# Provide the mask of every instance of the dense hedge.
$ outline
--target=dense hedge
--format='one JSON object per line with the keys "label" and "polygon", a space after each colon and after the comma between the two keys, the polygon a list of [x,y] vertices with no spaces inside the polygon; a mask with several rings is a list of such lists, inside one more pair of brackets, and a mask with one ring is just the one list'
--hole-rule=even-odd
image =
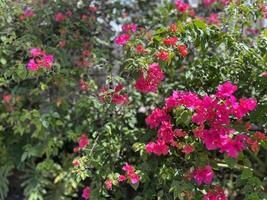
{"label": "dense hedge", "polygon": [[101,199],[197,199],[212,200],[237,199],[267,199],[266,167],[267,132],[267,52],[267,31],[259,25],[254,29],[256,22],[267,17],[263,1],[250,2],[249,7],[247,1],[205,0],[196,8],[183,1],[89,1],[51,1],[2,1],[0,8],[0,80],[2,101],[0,105],[0,199]]}

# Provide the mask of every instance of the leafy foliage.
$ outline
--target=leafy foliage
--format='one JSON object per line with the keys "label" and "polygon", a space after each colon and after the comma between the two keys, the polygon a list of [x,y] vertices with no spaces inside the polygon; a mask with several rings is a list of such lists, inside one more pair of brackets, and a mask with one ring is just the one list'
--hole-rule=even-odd
{"label": "leafy foliage", "polygon": [[[199,142],[190,141],[200,151],[186,155],[178,151],[172,151],[171,156],[158,156],[147,154],[146,144],[155,138],[155,131],[148,129],[145,118],[157,107],[162,107],[165,98],[171,95],[173,90],[183,90],[195,92],[203,96],[215,92],[216,87],[227,80],[239,86],[237,97],[252,97],[257,99],[258,108],[244,119],[244,123],[251,121],[251,126],[248,131],[239,124],[235,124],[237,131],[246,131],[252,136],[256,131],[267,131],[267,84],[266,77],[261,75],[266,70],[267,52],[267,30],[259,29],[258,35],[246,34],[246,28],[252,26],[256,19],[262,19],[261,1],[256,1],[249,7],[241,0],[239,5],[233,2],[226,6],[218,2],[209,7],[200,6],[194,10],[196,14],[206,18],[207,24],[204,19],[195,17],[191,8],[185,13],[178,11],[174,4],[167,1],[107,1],[103,0],[93,1],[42,1],[0,1],[0,92],[2,99],[0,106],[0,199],[15,199],[13,195],[17,190],[21,191],[18,197],[31,200],[72,199],[82,198],[82,188],[90,186],[90,199],[200,199],[209,191],[219,185],[225,189],[230,199],[266,199],[266,157],[267,141],[257,141],[258,149],[244,151],[235,159],[204,150]],[[142,71],[144,78],[148,76],[150,64],[158,62],[166,78],[159,84],[157,93],[140,94],[134,86]],[[200,187],[193,181],[188,180],[187,173],[199,166],[203,166],[208,162],[216,173],[213,185]],[[36,63],[43,55],[34,57],[31,52],[31,48],[38,48],[54,58],[51,69],[43,67],[36,71],[29,70],[27,66],[32,58]],[[175,126],[187,129],[191,128],[192,111],[182,106],[173,111]],[[134,22],[138,24],[137,32],[130,32],[130,39],[123,47],[119,47],[113,42],[121,30],[120,24],[129,24]],[[178,37],[177,45],[185,45],[188,54],[173,46],[164,44],[164,38]],[[220,23],[210,24],[210,12],[219,12]],[[164,61],[159,59],[158,51],[168,51],[168,59]],[[122,168],[127,163],[135,168],[130,173]],[[130,175],[135,175],[141,178],[136,185]],[[121,174],[127,174],[124,182],[118,180]],[[107,189],[107,181],[111,181],[112,190]],[[137,52],[137,45],[142,45],[143,51]],[[80,145],[82,135],[85,135],[84,145]],[[171,30],[171,23],[175,30]]]}

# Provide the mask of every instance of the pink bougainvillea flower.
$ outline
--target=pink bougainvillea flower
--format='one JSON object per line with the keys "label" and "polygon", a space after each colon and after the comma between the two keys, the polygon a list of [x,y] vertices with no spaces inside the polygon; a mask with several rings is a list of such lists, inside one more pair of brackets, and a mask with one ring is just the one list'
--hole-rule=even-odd
{"label": "pink bougainvillea flower", "polygon": [[135,173],[135,168],[127,163],[121,168],[126,172],[126,177],[122,177],[123,179],[127,177],[131,182],[133,184],[137,184],[140,180],[140,176]]}
{"label": "pink bougainvillea flower", "polygon": [[134,171],[135,169],[131,164],[130,166],[127,162],[122,168],[125,172],[129,173]]}
{"label": "pink bougainvillea flower", "polygon": [[45,52],[43,51],[39,48],[31,48],[30,51],[30,53],[32,57],[36,57],[40,56],[45,55]]}
{"label": "pink bougainvillea flower", "polygon": [[91,191],[90,186],[89,188],[88,186],[83,189],[82,197],[84,200],[88,200],[89,199],[91,194]]}
{"label": "pink bougainvillea flower", "polygon": [[105,181],[106,190],[107,189],[108,190],[112,190],[112,186],[113,184],[112,180],[108,179]]}
{"label": "pink bougainvillea flower", "polygon": [[188,134],[186,132],[180,129],[176,129],[174,132],[175,137],[180,137],[181,138],[186,136]]}
{"label": "pink bougainvillea flower", "polygon": [[128,176],[132,184],[137,184],[140,180],[140,176],[139,176],[135,173],[129,173]]}
{"label": "pink bougainvillea flower", "polygon": [[253,135],[254,138],[259,141],[266,141],[267,139],[267,137],[264,133],[260,132],[255,132]]}
{"label": "pink bougainvillea flower", "polygon": [[73,166],[76,167],[80,165],[79,161],[76,159],[74,159],[72,163]]}
{"label": "pink bougainvillea flower", "polygon": [[82,149],[86,147],[89,143],[89,139],[88,139],[86,134],[82,134],[82,135],[79,139],[79,148]]}
{"label": "pink bougainvillea flower", "polygon": [[232,84],[230,81],[225,82],[224,84],[222,84],[217,87],[217,91],[216,96],[221,97],[228,97],[232,95],[237,89],[237,86]]}
{"label": "pink bougainvillea flower", "polygon": [[266,71],[260,74],[262,75],[260,76],[267,77],[267,71]]}
{"label": "pink bougainvillea flower", "polygon": [[115,42],[117,45],[121,45],[121,46],[126,44],[130,39],[130,35],[128,34],[122,34],[120,35],[115,38]]}
{"label": "pink bougainvillea flower", "polygon": [[171,143],[173,141],[174,137],[174,132],[172,128],[172,124],[168,121],[163,121],[165,122],[162,122],[161,126],[157,133],[158,139],[165,142],[166,143]]}
{"label": "pink bougainvillea flower", "polygon": [[42,67],[44,67],[48,69],[50,69],[52,66],[54,59],[53,55],[44,55],[42,61],[40,62],[42,65]]}
{"label": "pink bougainvillea flower", "polygon": [[205,184],[211,184],[212,180],[214,176],[213,170],[212,170],[211,166],[208,165],[202,168],[195,169],[192,174],[194,179],[198,185]]}
{"label": "pink bougainvillea flower", "polygon": [[27,65],[27,69],[31,71],[36,71],[40,68],[42,67],[50,69],[52,66],[54,59],[53,55],[47,55],[44,50],[43,52],[40,48],[34,48],[30,49],[31,58],[32,57],[34,58],[30,59]]}
{"label": "pink bougainvillea flower", "polygon": [[164,61],[168,60],[169,56],[169,53],[165,51],[162,50],[156,54],[156,57],[160,60]]}
{"label": "pink bougainvillea flower", "polygon": [[140,45],[137,45],[135,49],[137,53],[142,54],[146,54],[148,51],[145,49],[144,48],[142,44],[138,44]]}
{"label": "pink bougainvillea flower", "polygon": [[89,5],[88,10],[92,12],[96,12],[97,11],[97,7],[93,5],[91,6],[90,7]]}
{"label": "pink bougainvillea flower", "polygon": [[112,97],[111,102],[118,105],[123,105],[127,103],[128,103],[129,99],[127,94],[121,95],[115,93]]}
{"label": "pink bougainvillea flower", "polygon": [[20,20],[22,21],[26,19],[25,15],[20,15],[19,17],[19,21]]}
{"label": "pink bougainvillea flower", "polygon": [[86,57],[90,56],[91,54],[92,53],[88,50],[84,50],[82,53],[83,56]]}
{"label": "pink bougainvillea flower", "polygon": [[9,103],[11,101],[12,97],[12,95],[4,95],[3,98],[2,98],[4,103]]}
{"label": "pink bougainvillea flower", "polygon": [[221,23],[218,17],[218,14],[216,13],[211,13],[207,20],[208,23],[211,24],[219,25]]}
{"label": "pink bougainvillea flower", "polygon": [[146,78],[145,76],[144,78],[144,74],[145,73],[141,72],[141,75],[135,84],[135,88],[139,91],[145,93],[152,92],[156,93],[159,84],[164,78],[164,74],[161,70],[159,64],[155,63],[154,63],[150,65],[149,65]]}
{"label": "pink bougainvillea flower", "polygon": [[242,135],[238,135],[233,139],[229,138],[225,140],[225,142],[221,145],[220,150],[220,152],[226,152],[229,157],[237,158],[239,152],[245,149],[245,145],[246,137],[245,137]]}
{"label": "pink bougainvillea flower", "polygon": [[89,85],[86,81],[82,80],[80,80],[79,85],[81,90],[84,91],[88,91],[89,89]]}
{"label": "pink bougainvillea flower", "polygon": [[23,13],[25,17],[33,17],[35,14],[31,9],[27,7],[24,11]]}
{"label": "pink bougainvillea flower", "polygon": [[127,179],[126,176],[122,175],[119,175],[118,180],[119,182],[123,182]]}
{"label": "pink bougainvillea flower", "polygon": [[19,19],[22,21],[26,19],[27,18],[35,16],[35,13],[30,9],[32,8],[26,7],[28,8],[24,9],[23,14],[19,16]]}
{"label": "pink bougainvillea flower", "polygon": [[230,2],[230,0],[220,0],[221,3],[225,6],[229,4]]}
{"label": "pink bougainvillea flower", "polygon": [[74,154],[75,153],[79,152],[79,147],[74,147],[73,150]]}
{"label": "pink bougainvillea flower", "polygon": [[123,32],[131,32],[129,31],[133,32],[136,32],[137,30],[137,25],[135,24],[124,24],[122,27]]}
{"label": "pink bougainvillea flower", "polygon": [[[246,143],[253,145],[254,150],[257,150],[257,146],[254,141],[247,140],[246,135],[239,133],[238,135],[236,130],[231,127],[231,120],[239,120],[247,114],[256,108],[257,102],[255,99],[251,98],[246,99],[242,98],[238,101],[233,94],[237,90],[237,86],[232,84],[231,82],[227,82],[218,86],[216,94],[214,95],[200,97],[196,94],[191,92],[174,91],[172,95],[165,100],[165,105],[163,109],[156,108],[146,119],[146,123],[152,128],[158,128],[157,137],[157,143],[151,142],[145,146],[147,153],[153,153],[157,155],[163,155],[163,149],[168,153],[168,144],[173,146],[175,138],[181,138],[187,135],[185,132],[179,129],[172,131],[171,117],[172,109],[183,106],[183,107],[192,111],[192,116],[191,121],[197,125],[198,127],[193,130],[194,136],[200,139],[208,150],[214,150],[218,149],[221,153],[226,153],[229,157],[237,158],[238,154],[246,148]],[[185,153],[190,152],[191,148],[186,148],[182,151]]]}
{"label": "pink bougainvillea flower", "polygon": [[186,57],[188,55],[187,46],[185,45],[178,45],[177,48],[182,57]]}
{"label": "pink bougainvillea flower", "polygon": [[109,96],[111,95],[110,92],[107,91],[109,90],[108,86],[104,85],[106,86],[103,86],[100,88],[98,97],[100,102],[103,103],[105,103]]}
{"label": "pink bougainvillea flower", "polygon": [[203,0],[203,2],[204,6],[208,7],[213,5],[213,4],[217,2],[217,0]]}
{"label": "pink bougainvillea flower", "polygon": [[66,41],[65,40],[61,40],[58,45],[60,48],[64,48],[66,44]]}
{"label": "pink bougainvillea flower", "polygon": [[99,95],[99,99],[101,103],[104,103],[110,100],[112,104],[113,103],[119,105],[124,105],[128,103],[129,99],[128,95],[126,94],[121,94],[124,87],[120,84],[118,84],[114,89],[110,88],[110,91],[109,91],[107,86],[103,86],[100,90]]}
{"label": "pink bougainvillea flower", "polygon": [[70,10],[69,9],[66,13],[67,16],[70,17],[72,16],[72,11]]}
{"label": "pink bougainvillea flower", "polygon": [[61,12],[59,12],[55,14],[54,19],[55,21],[60,22],[64,21],[66,18],[66,16]]}
{"label": "pink bougainvillea flower", "polygon": [[203,199],[204,200],[228,200],[228,199],[223,190],[220,186],[216,186],[215,190],[211,190],[206,193]]}
{"label": "pink bougainvillea flower", "polygon": [[154,109],[152,113],[145,119],[146,123],[151,129],[159,127],[162,123],[162,122],[167,121],[171,120],[170,119],[170,115],[169,115],[164,111],[166,110],[162,110],[158,108]]}
{"label": "pink bougainvillea flower", "polygon": [[163,39],[163,43],[166,45],[176,45],[176,44],[178,40],[178,38],[176,37],[168,37],[170,38]]}
{"label": "pink bougainvillea flower", "polygon": [[186,3],[185,3],[181,0],[177,0],[175,3],[176,9],[182,13],[185,13],[190,7],[190,5]]}
{"label": "pink bougainvillea flower", "polygon": [[186,145],[185,147],[184,145],[182,152],[186,154],[189,154],[193,152],[194,151],[194,147],[190,145]]}
{"label": "pink bougainvillea flower", "polygon": [[166,143],[162,141],[157,141],[156,143],[154,142],[150,142],[150,143],[146,145],[146,152],[149,153],[153,153],[157,155],[158,156],[163,155],[167,155],[169,151],[169,149],[168,145],[164,144]]}
{"label": "pink bougainvillea flower", "polygon": [[39,69],[39,65],[36,63],[34,59],[30,59],[27,65],[27,69],[31,71],[37,71]]}
{"label": "pink bougainvillea flower", "polygon": [[196,15],[196,13],[194,9],[189,9],[189,12],[188,12],[191,17],[195,17]]}

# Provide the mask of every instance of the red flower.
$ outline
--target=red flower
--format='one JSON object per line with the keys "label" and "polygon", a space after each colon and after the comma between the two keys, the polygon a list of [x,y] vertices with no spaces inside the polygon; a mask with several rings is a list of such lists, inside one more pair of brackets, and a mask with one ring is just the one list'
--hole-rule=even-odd
{"label": "red flower", "polygon": [[79,142],[79,148],[82,149],[86,147],[89,143],[89,141],[86,135],[87,134],[84,134],[80,137]]}
{"label": "red flower", "polygon": [[9,103],[11,101],[12,97],[12,95],[4,95],[3,98],[3,102],[5,103]]}
{"label": "red flower", "polygon": [[59,12],[57,13],[56,13],[54,17],[55,21],[60,22],[64,21],[66,18],[66,17],[63,13]]}
{"label": "red flower", "polygon": [[139,45],[137,45],[135,49],[137,53],[142,54],[143,54],[147,53],[147,49],[146,51],[141,44]]}
{"label": "red flower", "polygon": [[255,132],[253,135],[254,138],[259,141],[266,140],[267,140],[267,137],[264,133],[260,132]]}
{"label": "red flower", "polygon": [[178,38],[176,37],[169,37],[171,38],[167,38],[163,40],[163,43],[166,45],[175,45],[178,40]]}
{"label": "red flower", "polygon": [[186,145],[183,149],[182,152],[186,154],[189,154],[193,152],[194,151],[194,147],[190,145]]}
{"label": "red flower", "polygon": [[156,54],[156,57],[161,60],[164,61],[168,60],[169,55],[168,52],[162,50]]}
{"label": "red flower", "polygon": [[128,101],[128,95],[127,94],[121,95],[115,93],[112,97],[112,98],[111,102],[118,105],[122,105],[127,103]]}
{"label": "red flower", "polygon": [[148,70],[147,75],[145,78],[143,72],[141,72],[141,75],[135,84],[135,87],[138,91],[146,93],[151,92],[157,92],[157,88],[159,83],[164,79],[164,75],[160,68],[159,64],[155,63],[154,63],[150,65]]}
{"label": "red flower", "polygon": [[88,50],[84,50],[82,53],[83,56],[86,57],[90,56],[91,52]]}
{"label": "red flower", "polygon": [[182,57],[186,57],[188,55],[187,46],[185,45],[178,45],[177,47],[179,51],[179,53],[180,53]]}

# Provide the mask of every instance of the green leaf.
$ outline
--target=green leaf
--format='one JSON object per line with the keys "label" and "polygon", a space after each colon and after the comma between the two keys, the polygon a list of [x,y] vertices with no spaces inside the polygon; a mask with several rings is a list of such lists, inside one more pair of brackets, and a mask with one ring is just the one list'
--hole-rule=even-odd
{"label": "green leaf", "polygon": [[194,19],[194,23],[196,27],[204,31],[205,31],[207,26],[206,25],[204,21],[196,19],[195,21]]}
{"label": "green leaf", "polygon": [[136,190],[137,190],[139,186],[139,182],[135,184],[130,184],[133,189]]}
{"label": "green leaf", "polygon": [[253,174],[251,170],[249,169],[245,169],[242,171],[241,178],[242,179],[247,179],[253,176]]}
{"label": "green leaf", "polygon": [[0,60],[1,64],[5,65],[7,62],[5,58],[1,58]]}
{"label": "green leaf", "polygon": [[251,193],[247,198],[247,200],[260,200],[260,199],[257,193]]}

